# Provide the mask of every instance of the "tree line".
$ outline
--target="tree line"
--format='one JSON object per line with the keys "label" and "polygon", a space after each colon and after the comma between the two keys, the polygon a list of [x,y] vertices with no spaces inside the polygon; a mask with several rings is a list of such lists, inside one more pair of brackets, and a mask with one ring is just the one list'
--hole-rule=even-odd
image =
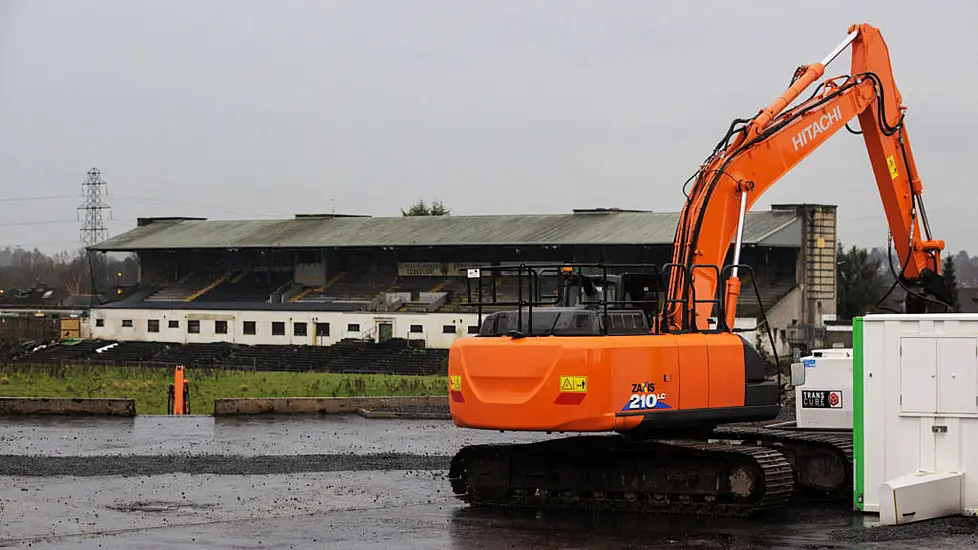
{"label": "tree line", "polygon": [[59,252],[50,256],[35,248],[31,250],[8,246],[0,249],[0,290],[7,292],[12,289],[55,288],[73,295],[112,294],[118,287],[134,284],[138,279],[138,264],[134,255],[118,258],[98,253],[90,254],[83,250]]}
{"label": "tree line", "polygon": [[[880,247],[869,249],[852,246],[845,248],[840,241],[837,253],[837,314],[840,319],[848,320],[863,314],[899,311],[906,293],[895,281],[894,275],[900,273],[902,267],[895,252],[888,253],[886,248]],[[963,250],[955,254],[945,253],[941,269],[951,292],[951,312],[961,312],[960,293],[961,288],[978,287],[978,257],[973,257]]]}

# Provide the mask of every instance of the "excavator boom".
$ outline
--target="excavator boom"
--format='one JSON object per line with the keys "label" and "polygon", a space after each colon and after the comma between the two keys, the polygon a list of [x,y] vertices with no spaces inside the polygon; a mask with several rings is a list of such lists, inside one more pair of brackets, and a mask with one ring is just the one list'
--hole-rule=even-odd
{"label": "excavator boom", "polygon": [[[715,313],[732,327],[740,283],[734,266],[722,299],[722,316],[706,298],[715,297],[721,274],[717,266],[724,266],[732,241],[739,248],[745,215],[765,191],[851,121],[858,118],[889,227],[897,249],[904,281],[921,288],[930,297],[947,304],[949,297],[940,277],[942,241],[931,239],[921,196],[922,186],[913,157],[904,117],[902,98],[893,78],[886,44],[877,29],[865,24],[851,27],[847,39],[822,62],[798,69],[789,89],[759,114],[725,137],[726,147],[719,147],[699,171],[681,215],[674,244],[673,261],[679,273],[671,273],[666,326],[675,331],[710,328],[709,320]],[[825,65],[850,43],[853,49],[852,74],[827,80],[807,99],[791,109],[785,110],[805,89],[824,75]],[[739,249],[734,249],[734,264],[739,263]]]}

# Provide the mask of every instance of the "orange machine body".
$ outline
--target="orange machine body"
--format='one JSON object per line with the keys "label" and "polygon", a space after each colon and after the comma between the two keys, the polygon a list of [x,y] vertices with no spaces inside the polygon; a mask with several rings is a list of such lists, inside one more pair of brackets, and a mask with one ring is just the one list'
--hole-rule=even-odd
{"label": "orange machine body", "polygon": [[[776,384],[763,385],[763,366],[752,362],[744,340],[734,334],[687,334],[577,337],[496,338],[463,338],[450,349],[449,366],[450,409],[456,425],[471,428],[540,431],[600,432],[634,430],[647,419],[657,427],[699,424],[721,424],[733,417],[744,419],[754,395],[765,389],[775,392]],[[776,416],[777,406],[759,405],[753,409],[758,418]]]}

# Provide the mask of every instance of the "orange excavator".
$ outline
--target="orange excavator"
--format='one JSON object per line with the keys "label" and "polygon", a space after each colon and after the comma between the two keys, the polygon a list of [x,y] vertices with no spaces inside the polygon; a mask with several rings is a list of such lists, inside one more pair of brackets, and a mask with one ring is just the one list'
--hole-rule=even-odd
{"label": "orange excavator", "polygon": [[[780,375],[772,377],[759,353],[733,328],[742,273],[751,269],[739,262],[745,215],[763,192],[843,127],[863,136],[902,269],[895,282],[905,289],[907,312],[945,311],[950,297],[941,272],[942,241],[932,239],[921,196],[922,188],[908,138],[902,99],[893,77],[887,47],[878,29],[863,23],[851,27],[845,40],[821,62],[797,68],[786,93],[749,119],[737,119],[692,178],[675,236],[672,262],[660,268],[664,297],[650,316],[638,296],[608,298],[606,285],[599,291],[589,282],[587,295],[596,296],[598,307],[569,306],[559,297],[549,306],[531,296],[512,303],[517,309],[487,314],[476,337],[457,339],[449,351],[450,412],[456,426],[473,429],[570,434],[526,443],[473,445],[461,448],[450,465],[449,478],[458,499],[480,506],[577,509],[741,516],[780,506],[802,491],[852,496],[852,437],[767,428],[754,423],[776,419],[781,411]],[[809,97],[791,106],[803,91],[822,77],[826,66],[850,45],[852,49],[851,74],[824,80]],[[518,267],[539,278],[538,267]],[[848,127],[858,117],[860,130]]]}

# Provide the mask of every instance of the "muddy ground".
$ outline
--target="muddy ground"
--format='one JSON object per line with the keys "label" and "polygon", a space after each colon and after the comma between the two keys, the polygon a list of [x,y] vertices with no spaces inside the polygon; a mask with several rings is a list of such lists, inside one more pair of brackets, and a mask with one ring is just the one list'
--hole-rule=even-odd
{"label": "muddy ground", "polygon": [[452,497],[444,472],[450,457],[463,444],[493,441],[529,441],[547,436],[461,430],[442,420],[370,420],[354,415],[267,418],[139,417],[132,419],[0,419],[0,546],[43,548],[459,548],[696,548],[905,549],[974,548],[978,543],[978,519],[955,518],[894,528],[865,527],[868,516],[855,515],[842,506],[812,506],[781,510],[769,516],[741,521],[485,510],[464,507]]}

